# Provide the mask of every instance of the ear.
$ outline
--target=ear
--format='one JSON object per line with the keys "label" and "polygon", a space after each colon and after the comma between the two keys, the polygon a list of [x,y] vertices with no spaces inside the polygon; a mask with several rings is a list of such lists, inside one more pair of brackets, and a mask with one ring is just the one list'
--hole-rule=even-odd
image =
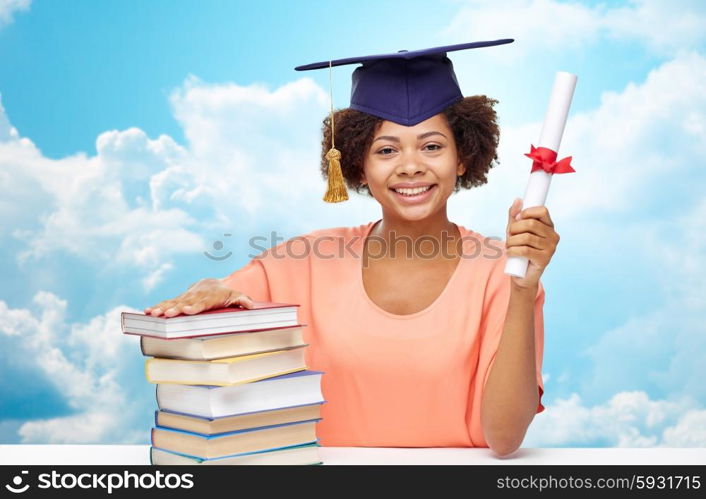
{"label": "ear", "polygon": [[466,166],[459,160],[459,162],[457,164],[457,176],[461,176],[461,175],[465,174],[466,170]]}
{"label": "ear", "polygon": [[362,185],[366,185],[367,183],[367,179],[364,172],[361,173],[361,178],[360,182]]}

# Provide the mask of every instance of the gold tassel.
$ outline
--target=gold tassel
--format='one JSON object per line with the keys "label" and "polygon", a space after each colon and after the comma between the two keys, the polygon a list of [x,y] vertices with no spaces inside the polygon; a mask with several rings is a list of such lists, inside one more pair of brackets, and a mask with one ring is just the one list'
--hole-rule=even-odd
{"label": "gold tassel", "polygon": [[343,177],[340,163],[341,153],[336,149],[332,147],[326,154],[326,158],[329,162],[328,169],[328,189],[322,200],[330,203],[334,203],[348,200],[347,192]]}
{"label": "gold tassel", "polygon": [[323,198],[324,202],[333,203],[349,200],[340,164],[341,154],[335,147],[334,132],[334,120],[332,90],[332,77],[331,60],[330,62],[330,78],[331,130],[331,136],[332,146],[325,156],[329,163],[327,172],[328,188]]}

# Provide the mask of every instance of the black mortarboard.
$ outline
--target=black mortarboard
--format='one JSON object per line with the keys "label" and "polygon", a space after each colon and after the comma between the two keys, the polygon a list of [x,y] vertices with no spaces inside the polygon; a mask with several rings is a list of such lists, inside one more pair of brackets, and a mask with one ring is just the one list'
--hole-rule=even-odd
{"label": "black mortarboard", "polygon": [[[512,43],[514,39],[499,39],[501,40],[475,42],[417,50],[333,60],[298,66],[294,70],[303,71],[350,64],[363,64],[353,71],[350,108],[406,126],[413,126],[437,114],[463,98],[451,61],[446,55],[447,52]],[[329,159],[329,188],[324,200],[332,203],[348,199],[339,165],[340,155],[332,143],[332,150],[326,155]]]}

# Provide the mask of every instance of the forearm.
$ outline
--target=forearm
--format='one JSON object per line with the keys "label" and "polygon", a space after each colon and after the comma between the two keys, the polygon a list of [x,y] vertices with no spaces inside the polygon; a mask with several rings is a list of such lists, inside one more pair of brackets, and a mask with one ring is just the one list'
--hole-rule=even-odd
{"label": "forearm", "polygon": [[513,285],[503,332],[495,358],[484,389],[481,410],[481,422],[487,443],[493,450],[502,455],[512,452],[519,447],[534,416],[539,400],[535,374],[536,370],[534,332],[534,309],[537,287],[520,288]]}

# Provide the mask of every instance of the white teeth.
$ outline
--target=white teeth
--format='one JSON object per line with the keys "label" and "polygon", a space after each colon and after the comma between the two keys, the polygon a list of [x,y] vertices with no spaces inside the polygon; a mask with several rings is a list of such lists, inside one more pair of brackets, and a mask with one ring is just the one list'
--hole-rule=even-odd
{"label": "white teeth", "polygon": [[424,186],[426,187],[421,187],[409,189],[410,188],[405,188],[393,189],[397,192],[404,195],[415,195],[426,191],[430,189],[432,187],[430,186]]}

